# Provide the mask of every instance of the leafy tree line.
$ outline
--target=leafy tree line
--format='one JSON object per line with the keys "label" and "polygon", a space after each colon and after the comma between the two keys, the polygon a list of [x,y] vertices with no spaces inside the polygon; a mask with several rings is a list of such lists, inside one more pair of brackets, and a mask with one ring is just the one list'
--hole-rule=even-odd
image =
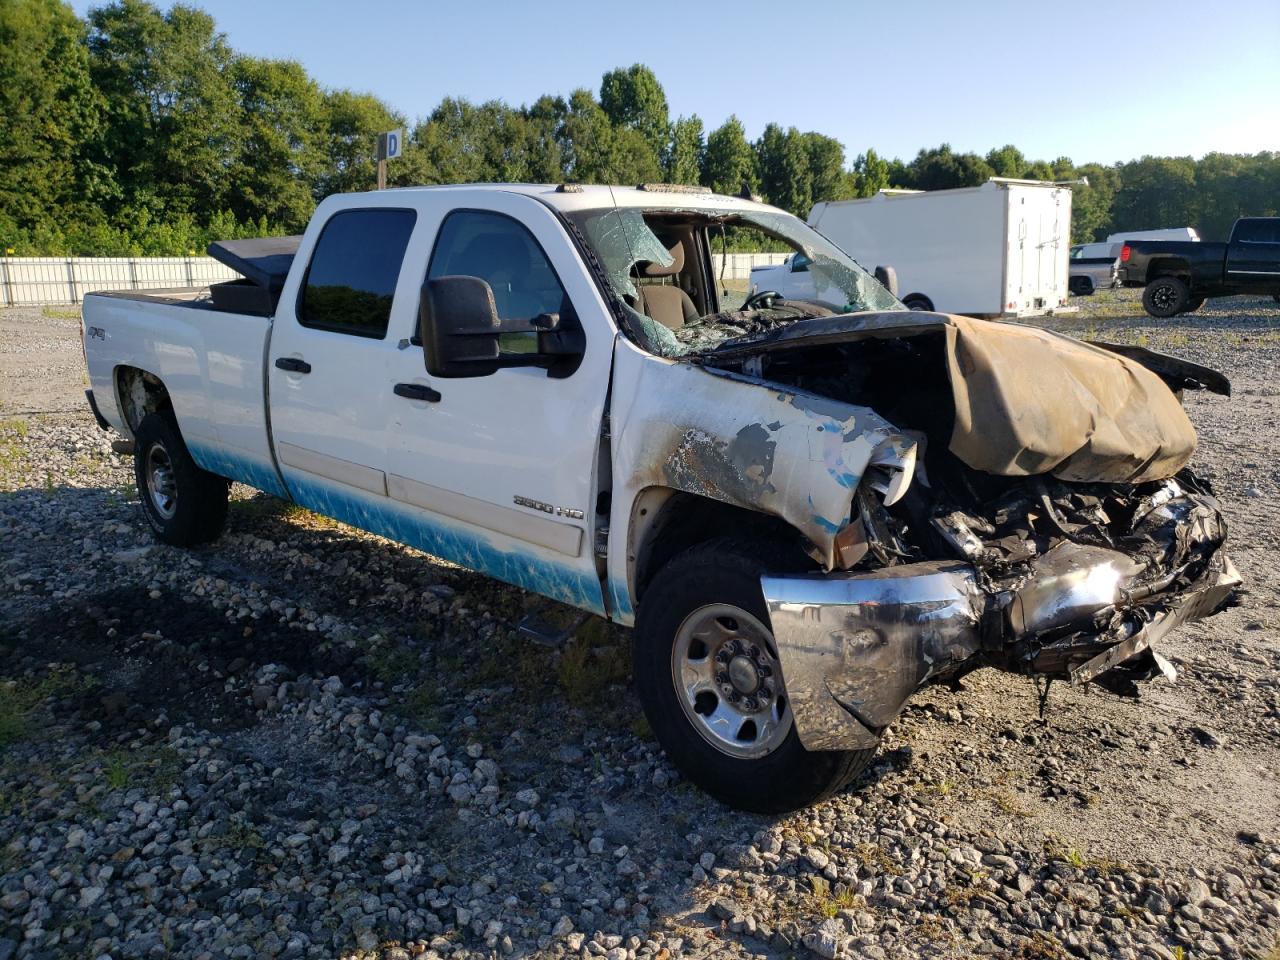
{"label": "leafy tree line", "polygon": [[803,217],[815,201],[870,196],[885,187],[929,190],[980,184],[991,176],[1090,180],[1074,190],[1073,239],[1090,240],[1116,230],[1195,224],[1207,238],[1224,237],[1236,215],[1275,215],[1280,198],[1280,154],[1210,154],[1203,158],[1151,157],[1111,166],[1028,159],[1012,144],[979,154],[954,152],[948,144],[921,151],[909,162],[881,157],[871,148],[848,161],[842,144],[823,134],[770,123],[754,142],[734,115],[709,132],[698,116],[671,117],[665,93],[652,71],[640,64],[606,72],[598,89],[543,96],[522,107],[447,98],[414,124],[370,94],[324,89],[297,62],[253,57],[233,51],[207,12],[182,4],[163,11],[144,0],[118,0],[79,19],[63,0],[0,0],[0,245],[20,254],[157,255],[202,250],[210,239],[299,231],[320,199],[333,192],[369,189],[375,180],[372,150],[379,131],[408,126],[404,155],[388,167],[391,185],[494,181],[638,183],[665,180],[734,193],[746,188]]}

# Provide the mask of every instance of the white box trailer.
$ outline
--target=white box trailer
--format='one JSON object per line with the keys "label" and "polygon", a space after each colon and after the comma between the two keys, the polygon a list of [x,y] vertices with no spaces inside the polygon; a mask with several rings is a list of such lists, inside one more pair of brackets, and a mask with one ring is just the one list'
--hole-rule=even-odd
{"label": "white box trailer", "polygon": [[1026,317],[1060,310],[1067,304],[1072,192],[1066,186],[1040,181],[993,178],[980,186],[936,191],[885,191],[866,199],[818,203],[811,211],[808,222],[866,267],[885,265],[896,270],[900,298],[912,308],[988,317]]}

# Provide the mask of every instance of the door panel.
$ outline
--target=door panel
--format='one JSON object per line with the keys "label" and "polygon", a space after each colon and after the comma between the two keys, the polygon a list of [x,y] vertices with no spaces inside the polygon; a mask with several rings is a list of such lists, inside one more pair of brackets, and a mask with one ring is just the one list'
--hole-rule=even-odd
{"label": "door panel", "polygon": [[300,502],[332,515],[332,510],[318,502],[314,493],[326,485],[385,496],[385,428],[390,391],[390,365],[397,348],[386,335],[394,313],[411,309],[416,297],[397,293],[405,252],[417,217],[412,210],[354,209],[339,211],[326,221],[316,241],[298,252],[309,259],[306,275],[292,300],[282,297],[272,335],[268,371],[269,399],[276,454],[291,494]]}
{"label": "door panel", "polygon": [[[503,350],[519,353],[535,345],[522,331],[532,316],[558,311],[564,323],[581,322],[586,334],[586,356],[571,376],[556,380],[539,368],[510,368],[473,378],[428,378],[421,346],[398,350],[390,361],[395,383],[428,385],[439,394],[434,402],[392,395],[387,412],[387,467],[391,500],[432,533],[435,553],[518,585],[586,609],[603,612],[604,602],[593,548],[601,425],[610,373],[613,334],[604,303],[559,221],[540,202],[526,196],[485,191],[468,204],[463,193],[430,196],[435,208],[421,211],[437,241],[416,262],[429,264],[430,275],[478,275],[490,283],[503,328]],[[405,343],[415,326],[407,323],[397,331]]]}

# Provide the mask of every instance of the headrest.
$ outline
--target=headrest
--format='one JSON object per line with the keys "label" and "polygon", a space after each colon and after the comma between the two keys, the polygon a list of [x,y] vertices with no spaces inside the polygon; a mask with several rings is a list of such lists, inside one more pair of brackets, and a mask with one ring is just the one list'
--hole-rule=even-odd
{"label": "headrest", "polygon": [[682,270],[684,263],[683,243],[677,239],[674,245],[668,249],[668,253],[672,258],[672,263],[665,266],[652,262],[647,261],[642,264],[642,274],[647,277],[662,277],[678,275]]}

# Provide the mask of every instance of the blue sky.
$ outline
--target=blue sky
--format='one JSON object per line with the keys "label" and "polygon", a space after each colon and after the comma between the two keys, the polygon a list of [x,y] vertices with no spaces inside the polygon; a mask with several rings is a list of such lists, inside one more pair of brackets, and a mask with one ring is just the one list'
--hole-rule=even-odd
{"label": "blue sky", "polygon": [[[566,0],[455,3],[327,0],[199,0],[240,52],[299,60],[322,85],[372,91],[411,119],[427,114],[444,95],[525,104],[544,92],[566,94],[579,86],[597,90],[604,71],[640,61],[654,69],[668,96],[672,115],[697,113],[709,129],[736,113],[753,139],[770,120],[835,136],[851,158],[868,147],[908,160],[922,147],[949,141],[955,149],[980,151],[1012,142],[1033,158],[1112,162],[1146,154],[1175,155],[1280,149],[1280,0],[1247,0],[1044,4],[926,0],[859,2],[651,2],[624,5]],[[79,14],[99,4],[73,0]]]}

